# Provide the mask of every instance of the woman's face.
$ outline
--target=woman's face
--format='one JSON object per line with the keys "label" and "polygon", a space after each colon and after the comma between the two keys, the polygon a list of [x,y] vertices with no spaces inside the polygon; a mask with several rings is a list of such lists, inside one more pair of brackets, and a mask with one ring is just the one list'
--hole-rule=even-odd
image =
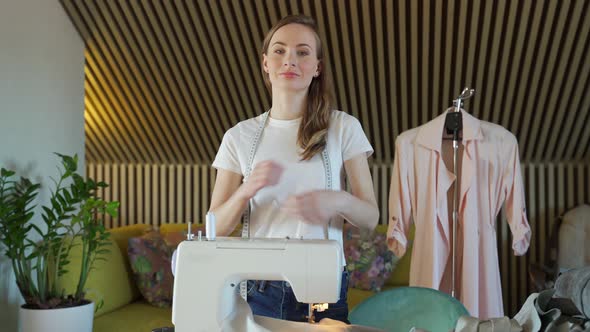
{"label": "woman's face", "polygon": [[272,37],[266,54],[263,55],[263,63],[264,69],[268,74],[273,90],[278,89],[297,91],[307,90],[310,85],[313,78],[319,76],[319,61],[317,58],[317,46],[314,31],[309,27],[299,24],[288,24],[278,29]]}

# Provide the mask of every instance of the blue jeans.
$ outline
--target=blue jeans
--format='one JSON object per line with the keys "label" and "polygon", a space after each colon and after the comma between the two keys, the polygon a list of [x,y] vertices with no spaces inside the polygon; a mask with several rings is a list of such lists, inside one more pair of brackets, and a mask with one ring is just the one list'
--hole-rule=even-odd
{"label": "blue jeans", "polygon": [[[280,319],[301,322],[307,322],[308,308],[308,303],[301,303],[297,301],[291,287],[288,282],[282,281],[255,281],[249,280],[247,284],[248,286],[248,302],[254,314],[257,315]],[[342,275],[340,298],[337,303],[330,303],[328,309],[322,312],[314,312],[316,322],[324,318],[329,318],[349,324],[348,317],[347,288],[348,290],[348,271],[345,270]]]}

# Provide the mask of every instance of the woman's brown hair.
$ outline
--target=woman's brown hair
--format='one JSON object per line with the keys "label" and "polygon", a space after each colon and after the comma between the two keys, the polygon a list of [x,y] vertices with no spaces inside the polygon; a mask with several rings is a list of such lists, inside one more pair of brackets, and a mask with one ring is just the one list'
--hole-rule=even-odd
{"label": "woman's brown hair", "polygon": [[[303,150],[301,154],[302,160],[309,160],[317,153],[322,151],[326,145],[326,139],[333,102],[332,84],[331,77],[328,73],[326,61],[322,43],[320,38],[315,20],[309,16],[301,15],[291,15],[283,18],[273,26],[267,34],[263,42],[262,49],[262,54],[267,54],[270,42],[275,32],[282,27],[291,24],[299,24],[310,28],[313,30],[317,46],[317,58],[320,62],[321,66],[321,71],[319,76],[313,78],[308,90],[307,107],[302,117],[302,121],[299,129],[297,142]],[[268,75],[265,71],[264,66],[260,66],[267,89],[271,92],[271,84]]]}

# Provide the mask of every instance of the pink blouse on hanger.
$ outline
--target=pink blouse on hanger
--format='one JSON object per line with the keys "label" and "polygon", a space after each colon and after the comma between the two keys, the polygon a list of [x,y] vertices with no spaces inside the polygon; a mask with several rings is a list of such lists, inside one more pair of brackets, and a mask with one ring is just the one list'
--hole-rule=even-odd
{"label": "pink blouse on hanger", "polygon": [[[531,232],[526,216],[524,192],[517,141],[514,135],[502,127],[485,121],[481,121],[462,110],[463,124],[462,143],[464,149],[460,185],[459,223],[457,240],[461,251],[458,255],[457,286],[459,298],[471,315],[483,319],[503,316],[502,294],[499,268],[495,221],[503,203],[513,239],[512,246],[515,255],[523,255],[529,247]],[[389,248],[399,257],[403,256],[407,248],[410,223],[415,222],[415,236],[411,262],[410,285],[434,288],[449,292],[443,281],[450,279],[447,263],[451,260],[451,242],[452,222],[449,218],[447,192],[455,179],[454,173],[448,170],[441,156],[442,135],[447,112],[422,126],[407,131],[399,135],[396,141],[396,153],[390,190],[389,203],[390,220],[387,235]]]}

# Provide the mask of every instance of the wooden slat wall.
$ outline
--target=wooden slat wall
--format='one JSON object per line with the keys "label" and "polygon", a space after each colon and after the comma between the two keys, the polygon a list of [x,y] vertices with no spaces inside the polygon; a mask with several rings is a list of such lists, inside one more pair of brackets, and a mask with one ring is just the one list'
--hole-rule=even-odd
{"label": "wooden slat wall", "polygon": [[[106,219],[108,228],[139,223],[149,224],[156,227],[163,223],[202,222],[209,205],[209,200],[215,179],[215,170],[207,165],[145,165],[87,164],[87,173],[89,177],[109,183],[110,187],[100,193],[104,199],[121,200],[120,217],[114,220]],[[532,291],[528,278],[528,265],[533,262],[546,264],[545,249],[556,217],[573,207],[583,203],[590,204],[590,164],[537,164],[529,163],[522,165],[527,202],[529,220],[533,233],[531,246],[526,256],[517,257],[512,254],[510,229],[501,213],[497,219],[498,243],[505,310],[506,314],[514,315]],[[381,210],[381,224],[387,223],[387,203],[390,177],[392,168],[390,164],[373,164],[371,168],[377,200]]]}
{"label": "wooden slat wall", "polygon": [[302,13],[316,17],[330,62],[326,69],[333,73],[337,107],[358,118],[375,150],[374,158],[377,163],[392,163],[394,138],[403,131],[425,123],[444,111],[465,85],[476,88],[476,96],[465,105],[477,118],[499,124],[511,131],[519,139],[522,162],[589,162],[590,155],[590,0],[248,0],[59,0],[86,43],[86,161],[97,163],[208,164],[213,160],[224,132],[238,122],[268,109],[271,103],[260,74],[260,45],[265,33],[279,18],[288,14]]}
{"label": "wooden slat wall", "polygon": [[163,223],[202,223],[209,206],[210,199],[215,179],[215,170],[208,166],[196,165],[168,165],[110,164],[95,164],[91,163],[86,166],[86,175],[94,180],[107,182],[110,186],[97,194],[108,200],[116,200],[120,201],[119,217],[115,219],[106,217],[105,222],[107,228],[136,224],[149,224],[156,228]]}

